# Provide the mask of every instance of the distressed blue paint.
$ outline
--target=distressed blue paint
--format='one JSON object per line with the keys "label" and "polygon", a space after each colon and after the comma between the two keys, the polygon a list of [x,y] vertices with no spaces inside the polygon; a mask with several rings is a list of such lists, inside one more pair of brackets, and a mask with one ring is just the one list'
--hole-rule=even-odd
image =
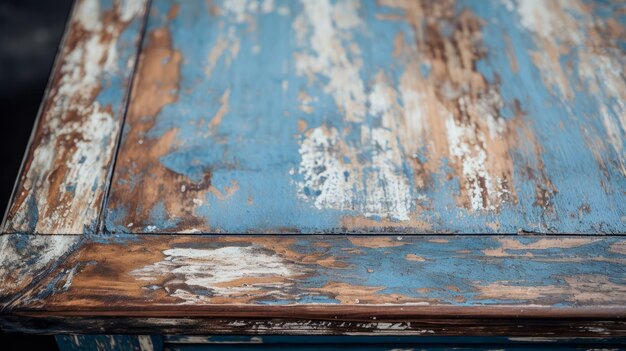
{"label": "distressed blue paint", "polygon": [[[247,21],[237,22],[236,14],[229,14],[222,1],[213,2],[222,15],[214,16],[205,1],[155,0],[148,23],[148,32],[167,26],[171,35],[173,48],[182,54],[179,99],[161,110],[146,137],[156,139],[176,129],[176,140],[167,153],[152,162],[199,185],[210,172],[210,185],[222,193],[236,182],[238,190],[223,200],[211,192],[202,193],[202,204],[179,219],[167,211],[168,198],[156,205],[139,203],[138,209],[153,215],[137,229],[126,226],[137,213],[129,213],[125,203],[109,203],[106,221],[108,232],[176,232],[189,220],[200,220],[199,232],[242,233],[337,233],[353,231],[375,233],[392,231],[384,220],[400,224],[394,231],[406,233],[517,233],[523,231],[547,233],[618,233],[626,230],[626,178],[617,165],[619,156],[608,144],[602,156],[606,169],[602,169],[595,158],[586,133],[606,141],[606,132],[598,115],[601,106],[615,104],[603,91],[593,94],[576,90],[572,99],[567,100],[544,85],[541,73],[531,60],[531,50],[541,50],[532,35],[521,26],[518,14],[499,2],[458,1],[455,9],[457,18],[467,9],[483,21],[478,48],[487,54],[477,62],[477,70],[503,99],[499,114],[508,124],[522,117],[520,126],[511,128],[519,137],[519,144],[507,152],[513,164],[511,181],[518,199],[514,202],[503,202],[494,210],[470,210],[460,205],[458,199],[464,186],[455,174],[451,160],[443,156],[438,169],[430,174],[427,186],[421,189],[415,182],[411,156],[424,162],[433,156],[426,149],[410,150],[397,139],[403,160],[393,172],[406,178],[409,184],[411,216],[424,223],[424,227],[353,209],[316,208],[314,201],[322,194],[320,189],[304,187],[301,193],[297,185],[305,180],[299,170],[301,159],[299,148],[305,136],[298,129],[298,120],[306,120],[306,130],[324,126],[337,129],[345,143],[357,150],[363,178],[381,168],[374,160],[375,147],[361,144],[361,126],[376,127],[382,124],[380,116],[367,112],[363,122],[350,122],[324,86],[329,80],[319,73],[311,84],[305,75],[297,74],[295,55],[302,54],[316,55],[312,48],[297,42],[294,21],[304,10],[300,2],[276,1],[272,12],[253,13],[254,27]],[[403,10],[383,7],[373,1],[363,1],[357,13],[366,26],[350,31],[351,38],[338,38],[343,46],[358,45],[361,53],[357,56],[348,50],[347,60],[363,59],[359,75],[365,86],[365,95],[372,92],[375,74],[382,71],[393,87],[397,87],[408,65],[393,54],[396,35],[403,34],[405,47],[415,48],[416,33],[408,21],[384,19],[380,15],[403,16]],[[240,41],[239,53],[231,58],[228,45],[208,76],[206,69],[209,54],[221,40]],[[381,224],[350,229],[341,221],[346,217],[365,217]],[[208,124],[222,107],[221,97],[229,89],[228,111],[213,130]],[[300,91],[314,98],[311,114],[300,111]],[[454,20],[445,19],[440,25],[442,34],[454,35]],[[519,70],[514,72],[509,61],[506,37],[510,40]],[[544,207],[537,204],[537,188],[544,188],[550,197]],[[591,48],[575,47],[562,63],[572,62],[576,70],[575,54]],[[432,73],[431,63],[419,63],[419,73],[427,79]],[[356,205],[365,202],[367,186],[352,199]],[[149,176],[140,170],[129,179],[133,185]],[[170,20],[167,15],[174,4],[180,6],[177,16]],[[538,145],[525,138],[522,128],[529,130]],[[608,10],[600,5],[599,17],[606,18]],[[519,101],[523,116],[517,116],[515,105]],[[281,15],[277,8],[289,9],[289,15]],[[345,178],[359,176],[348,172]]]}
{"label": "distressed blue paint", "polygon": [[[287,247],[300,255],[317,255],[321,259],[332,258],[340,265],[332,266],[318,265],[315,261],[307,263],[292,259],[281,247],[268,248],[254,237],[233,241],[227,236],[213,236],[197,235],[191,240],[178,241],[173,237],[174,243],[162,243],[165,237],[144,237],[139,240],[146,249],[152,249],[157,242],[160,248],[197,249],[205,250],[229,247],[252,247],[264,255],[275,255],[308,273],[293,279],[293,285],[264,287],[261,283],[257,289],[282,290],[282,294],[261,295],[253,301],[255,305],[359,304],[371,303],[392,294],[399,296],[396,304],[415,302],[464,307],[512,305],[531,305],[567,308],[589,306],[618,306],[623,302],[607,296],[605,300],[599,296],[613,288],[604,287],[603,279],[617,287],[626,286],[625,254],[614,248],[624,243],[621,237],[599,237],[595,239],[576,237],[562,237],[564,241],[555,237],[491,236],[446,236],[443,242],[439,236],[411,236],[391,239],[390,245],[403,244],[398,246],[367,247],[357,243],[352,243],[349,238],[314,236],[303,237]],[[94,237],[94,242],[119,246],[122,257],[128,256],[124,247],[138,244],[136,235],[123,234]],[[361,301],[340,301],[342,294],[349,293],[352,288],[380,288],[376,292],[355,294]],[[209,287],[187,286],[183,288],[196,295],[215,296],[216,292]],[[494,284],[512,288],[519,287],[519,296],[497,292],[498,287],[487,288]],[[58,290],[56,277],[67,275],[67,269],[55,274],[45,294]],[[593,300],[577,300],[577,294],[583,291],[599,295]],[[320,292],[332,283],[343,283],[348,290],[328,290]],[[535,289],[536,294],[523,299],[525,289]],[[418,255],[423,261],[408,260],[407,255]],[[171,273],[163,273],[177,284],[184,280],[170,278]],[[85,262],[84,264],[106,265],[107,262]],[[498,249],[504,250],[497,255],[489,252]],[[581,289],[576,282],[588,287]],[[144,287],[155,283],[146,281]],[[508,248],[507,241],[515,245]],[[129,267],[129,271],[142,267]],[[176,285],[172,292],[182,287]],[[254,276],[242,273],[242,277]],[[183,264],[180,271],[186,271]],[[572,245],[566,240],[574,240]]]}
{"label": "distressed blue paint", "polygon": [[[445,243],[436,243],[424,241],[411,245],[376,249],[360,247],[362,254],[346,256],[345,262],[353,269],[348,272],[337,270],[334,274],[330,271],[328,279],[355,285],[385,287],[378,293],[385,294],[395,293],[418,298],[431,298],[441,302],[459,306],[511,304],[530,301],[485,299],[477,297],[476,285],[484,285],[505,281],[516,282],[523,287],[562,286],[564,277],[588,274],[599,274],[609,276],[615,284],[626,285],[626,274],[622,263],[590,262],[582,264],[578,261],[549,262],[549,258],[563,255],[564,248],[533,250],[522,250],[519,257],[486,257],[482,251],[491,248],[497,248],[501,245],[492,237],[481,237],[481,241],[470,237],[456,237]],[[603,240],[579,247],[567,249],[566,257],[603,257],[616,260],[624,259],[622,255],[608,251],[611,243]],[[404,259],[408,254],[415,254],[424,258],[425,262],[408,261]],[[529,260],[522,255],[530,252],[546,259]],[[538,241],[538,238],[518,238],[521,243],[528,244]],[[340,247],[336,251],[331,249],[331,257],[341,257]],[[416,292],[421,288],[433,289],[425,293]],[[457,254],[458,250],[468,250],[468,254]],[[571,302],[562,301],[562,305],[571,305]],[[461,293],[447,287],[457,287]],[[462,297],[465,301],[457,301],[457,297]],[[367,272],[366,268],[371,268],[373,272]],[[516,255],[514,249],[510,255]],[[479,259],[467,259],[474,256]]]}
{"label": "distressed blue paint", "polygon": [[[362,121],[348,121],[346,107],[338,104],[326,85],[331,80],[323,73],[312,73],[313,79],[297,71],[296,55],[318,55],[308,37],[300,44],[294,25],[305,9],[300,1],[276,0],[273,11],[255,13],[241,21],[225,9],[226,2],[154,0],[146,35],[164,27],[171,36],[172,48],[183,56],[176,101],[163,107],[155,116],[136,116],[124,126],[124,141],[142,122],[155,124],[140,136],[150,142],[177,134],[160,157],[139,145],[122,145],[112,191],[128,186],[131,191],[148,182],[160,197],[149,204],[141,191],[125,193],[107,205],[104,236],[87,225],[84,237],[67,238],[18,235],[1,238],[11,257],[0,262],[0,270],[14,281],[0,291],[1,308],[17,316],[20,312],[61,314],[92,311],[125,314],[159,306],[172,313],[157,323],[176,317],[183,302],[198,305],[198,314],[231,305],[244,308],[267,306],[316,308],[325,303],[331,312],[354,306],[385,305],[413,309],[417,306],[460,307],[481,315],[491,310],[484,307],[556,309],[565,313],[596,308],[621,310],[626,300],[620,293],[626,285],[624,242],[621,237],[568,237],[575,241],[548,242],[556,237],[492,236],[404,236],[390,243],[353,242],[357,237],[292,236],[293,244],[281,243],[282,238],[200,235],[192,237],[155,236],[122,234],[191,231],[207,233],[446,233],[513,233],[521,231],[589,234],[622,233],[626,227],[626,178],[620,169],[623,155],[612,145],[600,112],[606,107],[608,119],[619,120],[621,103],[600,80],[598,91],[591,92],[594,77],[572,87],[572,98],[545,82],[546,71],[534,63],[532,53],[546,48],[525,28],[519,15],[501,2],[458,1],[450,18],[443,14],[434,25],[449,41],[464,22],[460,19],[469,12],[481,20],[479,40],[471,43],[479,54],[475,69],[502,100],[496,112],[520,140],[501,157],[513,160],[512,181],[518,201],[498,204],[494,210],[472,210],[459,201],[465,186],[452,154],[434,155],[426,141],[419,146],[403,144],[402,127],[387,127],[383,114],[366,111]],[[301,147],[312,129],[338,130],[341,140],[355,155],[335,155],[346,164],[363,166],[340,174],[345,181],[377,175],[386,165],[376,160],[386,143],[365,141],[361,131],[374,128],[395,133],[389,144],[397,143],[400,159],[389,171],[407,179],[412,223],[358,208],[378,184],[394,185],[382,178],[373,186],[362,179],[363,188],[354,195],[352,209],[317,208],[314,201],[325,195],[321,186],[298,186],[307,180],[301,171]],[[395,92],[409,71],[430,85],[439,72],[436,62],[419,62],[425,48],[418,34],[428,23],[411,23],[408,12],[363,0],[356,14],[366,25],[334,37],[343,47],[358,46],[360,53],[347,50],[345,60],[362,62],[358,72],[366,96],[375,93],[375,79],[380,72]],[[202,271],[202,258],[175,254],[167,249],[217,249],[241,247],[245,253],[285,269],[267,273],[241,269],[241,276],[225,282],[202,282],[202,275],[218,275],[210,264]],[[115,117],[121,115],[132,64],[141,19],[135,18],[117,42],[117,66],[126,68],[121,75],[111,71],[102,77],[95,103],[113,108]],[[139,339],[134,336],[58,336],[61,349],[140,349]],[[571,45],[558,64],[578,72],[585,68],[580,55],[593,53],[597,46]],[[589,1],[595,19],[608,20],[620,5]],[[35,195],[27,196],[29,232],[36,232],[39,214]],[[229,43],[209,74],[206,70],[208,55],[223,39]],[[623,55],[625,38],[601,43],[610,55]],[[551,185],[556,189],[546,205],[537,205],[537,189]],[[420,167],[436,156],[438,164],[428,171],[426,185],[419,185]],[[442,339],[386,339],[366,341],[441,344]],[[106,189],[106,173],[95,179],[91,191]],[[313,98],[310,111],[301,111],[301,92]],[[415,50],[414,67],[395,49]],[[223,110],[223,96],[228,96],[228,110],[212,128],[211,120]],[[136,273],[148,266],[158,279],[141,279]],[[237,292],[249,277],[255,289],[248,295]],[[154,163],[148,166],[136,162],[125,147]],[[305,339],[275,338],[273,343],[311,343]],[[240,257],[220,257],[227,265],[237,266]],[[572,13],[577,22],[589,21],[586,13]],[[352,228],[346,220],[349,216],[365,222]],[[409,110],[409,103],[398,97],[392,103]],[[240,342],[246,338],[216,338],[218,342]],[[345,339],[329,338],[325,340],[345,347]],[[106,148],[117,135],[111,135],[98,146]],[[68,193],[78,192],[70,182],[62,189]],[[626,14],[615,18],[619,25],[626,23]],[[373,98],[365,103],[366,110],[376,106]],[[176,206],[183,208],[180,216],[170,212]],[[112,9],[113,1],[102,1],[104,8]],[[617,312],[605,312],[607,318],[618,318]],[[382,324],[371,328],[376,333],[387,327]],[[146,219],[132,223],[138,212]],[[228,51],[239,41],[237,54]],[[150,339],[160,349],[160,337]],[[518,68],[511,66],[511,49]],[[191,270],[194,279],[181,279]],[[623,138],[623,126],[614,133]],[[149,183],[164,174],[166,179]],[[110,277],[120,280],[106,285]]]}
{"label": "distressed blue paint", "polygon": [[18,179],[13,198],[3,224],[3,233],[72,234],[96,233],[99,229],[99,219],[104,197],[109,185],[108,181],[115,153],[115,147],[122,124],[125,101],[137,54],[146,1],[135,1],[133,6],[125,6],[119,1],[106,1],[91,3],[76,0],[58,55],[42,105],[32,140],[24,160],[24,166]]}
{"label": "distressed blue paint", "polygon": [[[163,342],[161,336],[113,335],[57,335],[55,338],[58,346],[61,351],[75,351],[86,350],[109,351],[158,351],[163,350]],[[148,339],[153,348],[147,349],[141,346],[146,344]],[[145,340],[141,341],[142,336]]]}
{"label": "distressed blue paint", "polygon": [[[520,338],[494,337],[475,337],[470,336],[456,337],[452,336],[446,337],[422,336],[337,336],[319,335],[306,337],[298,336],[269,335],[259,336],[215,335],[201,336],[167,335],[163,337],[166,344],[178,344],[182,345],[195,343],[212,344],[236,343],[243,344],[264,344],[268,345],[285,344],[293,344],[297,345],[304,344],[341,344],[345,346],[350,346],[344,344],[399,344],[408,348],[407,343],[411,343],[414,347],[426,344],[462,344],[466,346],[484,344],[507,344],[512,347],[516,344],[527,344],[531,345],[541,342],[563,345],[576,344],[583,344],[591,340],[583,338],[574,338],[547,340],[536,340]],[[611,340],[596,339],[592,342],[599,344],[622,344],[622,339],[616,338]],[[204,342],[196,342],[203,338]]]}
{"label": "distressed blue paint", "polygon": [[[294,313],[299,309],[326,309],[327,314],[318,315],[328,319],[361,310],[364,327],[376,323],[374,317],[381,316],[381,333],[388,321],[382,306],[409,313],[440,311],[448,316],[452,310],[467,316],[495,313],[491,306],[508,313],[535,313],[542,315],[550,311],[558,315],[576,312],[590,313],[605,311],[606,318],[619,318],[626,297],[621,293],[626,285],[624,239],[620,237],[599,237],[445,236],[407,236],[403,237],[357,236],[246,236],[188,235],[184,236],[120,234],[93,236],[85,240],[69,255],[63,254],[41,269],[47,273],[21,291],[9,286],[0,298],[16,297],[4,311],[19,316],[24,310],[35,315],[51,311],[75,313],[77,301],[81,301],[81,312],[96,315],[118,311],[125,316],[134,311],[153,311],[158,321],[151,326],[159,329],[166,317],[179,316],[183,309],[198,318],[214,317],[213,312],[231,308],[234,314],[249,310],[254,317],[267,306],[284,307],[284,313]],[[219,267],[199,256],[185,256],[189,249],[203,250],[209,258],[213,249],[224,265]],[[18,247],[20,240],[29,239],[28,246],[38,247],[34,236],[10,236],[12,246]],[[230,248],[245,248],[246,258],[221,256]],[[250,267],[257,259],[261,267],[281,267],[272,274]],[[204,280],[222,273],[222,266],[232,281]],[[49,236],[37,242],[51,244],[68,236]],[[0,269],[6,272],[15,262],[0,262]],[[238,289],[252,283],[253,289],[243,295]],[[32,250],[22,249],[18,256],[27,258]],[[18,266],[22,278],[33,272]],[[232,274],[241,261],[241,276]],[[136,274],[142,269],[152,272],[148,276]],[[409,254],[419,256],[420,260],[410,260]],[[209,300],[194,301],[194,296]],[[38,252],[46,252],[45,244]]]}

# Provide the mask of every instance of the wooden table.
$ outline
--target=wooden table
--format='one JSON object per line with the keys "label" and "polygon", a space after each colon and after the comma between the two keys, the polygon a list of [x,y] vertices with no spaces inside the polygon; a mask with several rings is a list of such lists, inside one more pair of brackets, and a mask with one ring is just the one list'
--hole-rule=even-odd
{"label": "wooden table", "polygon": [[[626,340],[626,204],[626,5],[619,1],[350,1],[130,0],[124,1],[76,0],[0,236],[0,323],[5,331],[65,334],[97,333],[103,336],[58,336],[62,349],[90,348],[211,347],[210,342],[333,343],[345,348],[355,341],[435,346],[442,342],[477,346],[496,343],[565,341],[615,344]],[[303,339],[295,335],[325,335],[325,339]]]}

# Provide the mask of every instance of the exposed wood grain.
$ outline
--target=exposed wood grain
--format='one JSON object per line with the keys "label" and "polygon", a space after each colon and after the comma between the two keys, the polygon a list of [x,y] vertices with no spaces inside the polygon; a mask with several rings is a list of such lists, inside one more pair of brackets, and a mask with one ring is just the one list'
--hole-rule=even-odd
{"label": "exposed wood grain", "polygon": [[278,1],[255,2],[154,0],[127,121],[129,132],[123,140],[107,209],[106,229],[113,233],[373,233],[622,233],[626,231],[625,84],[623,77],[626,17],[620,2],[540,1],[436,1],[391,0],[381,1]]}
{"label": "exposed wood grain", "polygon": [[[626,306],[626,255],[611,250],[625,240],[618,237],[481,237],[461,236],[447,237],[443,243],[435,237],[361,237],[359,241],[347,237],[242,236],[142,236],[124,235],[85,244],[50,274],[49,279],[57,279],[56,273],[72,272],[72,278],[61,291],[42,282],[43,291],[32,290],[23,294],[17,305],[34,306],[41,304],[45,309],[82,308],[165,308],[169,306],[191,305],[195,309],[234,304],[283,304],[324,303],[348,305],[388,304],[474,306],[520,305],[590,307]],[[412,255],[422,258],[416,261]]]}
{"label": "exposed wood grain", "polygon": [[73,234],[95,232],[102,205],[125,106],[125,99],[134,65],[146,4],[146,0],[118,1],[78,0],[74,7],[41,110],[7,216],[3,231],[8,233]]}
{"label": "exposed wood grain", "polygon": [[[111,326],[105,319],[122,317],[140,324],[143,317],[162,318],[164,326],[185,329],[187,324],[169,325],[190,318],[189,324],[206,332],[225,331],[229,324],[233,333],[251,330],[256,323],[264,324],[266,333],[279,332],[281,326],[301,332],[315,321],[329,321],[330,325],[319,324],[320,333],[333,333],[332,328],[342,329],[340,321],[363,324],[375,323],[365,328],[375,332],[379,323],[405,324],[399,331],[415,332],[413,322],[436,323],[439,318],[444,325],[463,324],[468,328],[490,329],[480,319],[504,321],[512,326],[526,320],[529,334],[534,323],[568,330],[576,320],[580,334],[573,331],[570,335],[600,334],[581,328],[586,323],[612,326],[601,330],[608,336],[623,335],[623,319],[626,315],[626,255],[611,249],[625,241],[619,237],[517,237],[449,236],[444,242],[437,236],[385,237],[361,237],[367,244],[337,236],[252,236],[154,235],[150,236],[116,235],[85,243],[42,280],[19,294],[2,316],[9,328],[20,320],[55,319],[57,324],[62,319],[91,318]],[[240,330],[233,327],[246,320],[250,329]],[[224,320],[213,326],[206,324],[206,318]],[[420,260],[407,259],[410,254],[424,258]],[[159,328],[147,320],[150,328]]]}
{"label": "exposed wood grain", "polygon": [[234,336],[227,335],[195,336],[166,336],[161,339],[157,336],[101,335],[64,335],[56,337],[61,351],[83,350],[87,348],[99,351],[130,350],[150,350],[159,351],[164,349],[170,351],[178,350],[189,351],[196,350],[200,351],[221,350],[225,349],[241,351],[265,349],[292,349],[317,351],[322,350],[347,350],[388,351],[413,350],[418,349],[423,351],[448,350],[502,350],[552,349],[562,351],[576,350],[597,351],[621,350],[620,340],[604,340],[597,338],[564,338],[542,337],[531,338],[515,337],[510,338],[500,337],[461,337],[395,336]]}
{"label": "exposed wood grain", "polygon": [[62,263],[62,259],[70,253],[79,243],[81,238],[77,236],[33,236],[25,234],[0,235],[0,310],[4,309],[11,300],[16,297],[30,284],[45,276],[50,271]]}

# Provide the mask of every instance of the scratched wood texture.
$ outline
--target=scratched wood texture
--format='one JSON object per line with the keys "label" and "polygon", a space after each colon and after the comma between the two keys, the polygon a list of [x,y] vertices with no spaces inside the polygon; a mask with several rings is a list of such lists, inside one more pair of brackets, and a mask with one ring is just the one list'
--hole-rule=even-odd
{"label": "scratched wood texture", "polygon": [[272,350],[308,350],[323,351],[340,350],[392,351],[479,350],[498,350],[503,351],[514,350],[547,349],[558,351],[573,350],[582,350],[591,351],[610,350],[614,351],[623,350],[623,345],[615,343],[605,343],[592,345],[581,339],[579,344],[574,344],[555,338],[501,338],[487,339],[483,338],[393,337],[378,336],[374,337],[362,336],[357,337],[335,336],[193,336],[167,336],[163,338],[161,344],[158,337],[136,336],[135,340],[126,335],[91,336],[85,335],[56,336],[61,351],[84,350],[87,345],[98,351],[114,351],[131,349],[145,351],[175,350],[188,351],[209,351],[226,349],[235,351]]}
{"label": "scratched wood texture", "polygon": [[[395,335],[550,337],[612,339],[626,336],[626,237],[626,228],[625,78],[626,8],[624,2],[586,1],[411,1],[407,0],[197,1],[151,0],[149,10],[145,1],[77,0],[0,238],[0,329],[36,333],[111,333]],[[446,233],[491,235],[405,235]],[[302,235],[298,234],[378,234],[374,235]]]}
{"label": "scratched wood texture", "polygon": [[359,1],[191,1],[153,0],[117,164],[106,209],[106,231],[113,233],[168,233],[177,232],[224,233],[521,233],[624,233],[626,228],[626,118],[624,73],[626,40],[626,9],[623,1],[425,1],[403,0]]}
{"label": "scratched wood texture", "polygon": [[146,5],[144,0],[105,1],[93,0],[76,0],[41,109],[3,227],[4,233],[77,234],[97,231],[97,226],[108,181],[125,107],[125,100],[133,71]]}
{"label": "scratched wood texture", "polygon": [[378,236],[278,236],[128,235],[93,236],[64,258],[43,277],[25,289],[3,292],[17,295],[4,304],[0,319],[5,330],[51,331],[60,333],[97,331],[142,333],[321,334],[442,335],[477,335],[595,337],[626,336],[626,238],[614,237],[415,236],[400,237]]}

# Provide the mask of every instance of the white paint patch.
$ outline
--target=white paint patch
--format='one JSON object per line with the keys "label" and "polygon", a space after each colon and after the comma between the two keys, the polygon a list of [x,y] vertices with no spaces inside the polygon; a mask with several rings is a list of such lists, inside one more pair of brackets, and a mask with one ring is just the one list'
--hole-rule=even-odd
{"label": "white paint patch", "polygon": [[447,118],[445,123],[450,155],[460,164],[464,180],[463,185],[469,197],[471,208],[475,211],[487,210],[494,211],[510,191],[504,186],[505,180],[496,172],[491,172],[487,166],[488,156],[486,151],[487,139],[501,139],[506,128],[504,120],[498,117],[492,107],[500,104],[500,96],[495,92],[490,92],[479,98],[477,102],[467,103],[472,99],[465,96],[458,97],[458,104],[462,113],[476,116],[486,123],[488,131],[488,136],[470,122],[464,123],[456,120],[450,113]]}
{"label": "white paint patch", "polygon": [[[234,298],[249,294],[278,297],[289,293],[286,290],[292,285],[289,280],[294,277],[306,273],[304,268],[277,255],[269,253],[254,247],[244,247],[235,246],[213,249],[198,249],[182,248],[170,249],[163,252],[166,256],[164,260],[130,272],[134,276],[141,280],[152,282],[158,282],[169,277],[175,277],[163,283],[164,289],[171,291],[171,295],[181,299],[190,304],[202,302],[210,302],[211,296],[198,294],[197,290],[205,289],[210,291],[210,295],[215,295],[221,298]],[[244,283],[229,283],[240,280],[249,280],[250,284]],[[255,284],[254,278],[268,278]]]}
{"label": "white paint patch", "polygon": [[264,0],[261,8],[263,13],[269,13],[273,11],[274,7],[274,0]]}
{"label": "white paint patch", "polygon": [[258,1],[254,0],[229,0],[223,2],[223,9],[228,12],[228,16],[232,16],[237,23],[242,23],[248,20],[252,14],[258,10]]}
{"label": "white paint patch", "polygon": [[493,210],[495,208],[489,198],[483,198],[483,189],[487,189],[491,194],[493,191],[494,183],[485,165],[487,157],[486,152],[481,147],[477,146],[477,140],[481,136],[476,134],[474,128],[460,124],[450,115],[446,121],[446,128],[450,150],[450,154],[454,157],[461,163],[463,175],[465,180],[464,185],[469,197],[471,206],[473,210]]}
{"label": "white paint patch", "polygon": [[407,178],[401,170],[402,155],[394,133],[388,130],[381,128],[373,128],[371,131],[371,137],[373,144],[373,152],[372,163],[375,167],[373,172],[368,172],[366,178],[366,187],[365,191],[366,199],[364,212],[366,216],[374,216],[390,217],[397,220],[409,220],[411,204],[411,189]]}
{"label": "white paint patch", "polygon": [[301,161],[299,169],[299,173],[303,175],[304,181],[300,186],[300,196],[306,200],[312,193],[315,197],[314,204],[319,209],[330,208],[340,210],[356,210],[356,192],[361,189],[356,188],[354,178],[356,174],[350,174],[351,169],[340,160],[343,153],[339,149],[340,136],[335,128],[329,129],[321,127],[311,130],[302,142],[300,147]]}
{"label": "white paint patch", "polygon": [[[402,169],[402,152],[395,131],[401,130],[400,121],[403,117],[401,107],[396,103],[397,95],[394,89],[387,84],[384,73],[378,72],[371,92],[367,97],[369,104],[369,114],[381,118],[382,127],[371,128],[367,125],[361,125],[361,141],[359,147],[344,141],[344,136],[334,128],[317,127],[307,132],[300,146],[301,163],[298,171],[305,179],[299,186],[299,194],[301,198],[314,201],[315,206],[320,209],[328,208],[345,211],[355,211],[368,217],[376,217],[404,221],[410,219],[411,203],[411,190],[409,181]],[[364,161],[363,156],[371,158]]]}
{"label": "white paint patch", "polygon": [[84,0],[78,2],[76,9],[75,18],[84,30],[88,31],[93,32],[99,31],[102,27],[101,17],[100,0]]}
{"label": "white paint patch", "polygon": [[366,106],[367,96],[360,75],[362,60],[358,55],[360,50],[354,42],[347,49],[343,44],[351,39],[351,32],[357,28],[365,28],[358,15],[359,2],[353,1],[345,1],[332,5],[329,0],[304,1],[300,1],[304,9],[296,19],[293,26],[297,34],[299,44],[303,49],[303,53],[296,56],[296,68],[299,75],[308,76],[310,84],[315,76],[319,75],[328,81],[325,85],[324,91],[333,97],[339,110],[344,114],[346,119],[350,121],[363,121],[366,113]]}
{"label": "white paint patch", "polygon": [[145,7],[145,0],[122,0],[120,8],[120,19],[124,22],[128,22],[135,18],[140,16],[144,13]]}
{"label": "white paint patch", "polygon": [[151,337],[147,335],[140,335],[137,337],[139,344],[140,350],[143,351],[154,351],[154,346]]}
{"label": "white paint patch", "polygon": [[[394,134],[387,129],[362,127],[362,150],[358,150],[344,142],[336,129],[321,127],[310,130],[300,146],[301,162],[298,172],[305,178],[299,186],[299,196],[306,200],[313,199],[315,206],[319,209],[332,209],[357,211],[367,216],[377,216],[399,220],[408,220],[411,206],[411,193],[409,183],[400,166],[402,161],[401,153]],[[371,152],[371,162],[363,163],[357,161],[356,154],[364,151]],[[353,159],[347,163],[344,157]]]}
{"label": "white paint patch", "polygon": [[[53,228],[61,223],[72,233],[81,233],[83,229],[83,218],[95,218],[97,212],[93,206],[84,206],[95,200],[94,184],[98,184],[106,169],[109,158],[102,155],[102,145],[107,145],[113,135],[117,134],[119,127],[114,117],[100,108],[99,103],[94,101],[93,105],[81,111],[90,116],[81,122],[72,122],[64,125],[59,132],[69,135],[80,132],[81,138],[74,140],[74,151],[70,158],[65,181],[62,186],[66,188],[73,187],[73,200],[55,206],[48,216],[42,217],[37,225],[39,232],[43,232],[49,228]],[[48,204],[43,204],[44,208],[48,208]],[[105,154],[110,154],[108,149]]]}

